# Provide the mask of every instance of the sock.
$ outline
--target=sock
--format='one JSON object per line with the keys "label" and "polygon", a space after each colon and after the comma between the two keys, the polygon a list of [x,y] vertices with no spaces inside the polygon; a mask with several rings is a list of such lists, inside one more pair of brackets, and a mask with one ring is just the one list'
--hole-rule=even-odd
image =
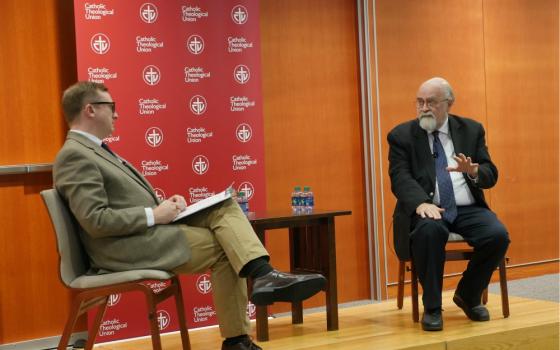
{"label": "sock", "polygon": [[223,343],[225,346],[229,346],[237,344],[242,342],[247,339],[248,339],[248,335],[247,334],[243,334],[235,337],[226,338],[223,342]]}
{"label": "sock", "polygon": [[267,274],[273,270],[272,266],[268,262],[269,258],[267,256],[263,256],[252,260],[245,264],[239,273],[239,276],[243,278],[250,277],[253,279],[263,276]]}

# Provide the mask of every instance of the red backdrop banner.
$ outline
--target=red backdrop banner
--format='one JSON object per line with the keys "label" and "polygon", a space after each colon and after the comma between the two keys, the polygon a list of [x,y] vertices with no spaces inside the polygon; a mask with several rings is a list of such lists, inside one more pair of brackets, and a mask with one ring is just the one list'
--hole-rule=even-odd
{"label": "red backdrop banner", "polygon": [[[250,210],[263,210],[265,205],[264,154],[261,84],[259,16],[258,0],[219,1],[205,0],[151,0],[103,1],[75,0],[76,43],[79,79],[101,82],[107,85],[116,103],[118,115],[115,134],[106,139],[113,150],[132,164],[151,182],[160,198],[181,194],[191,204],[221,191],[233,182],[236,189],[248,194]],[[149,334],[145,305],[139,293],[112,296],[97,339],[101,342]],[[190,328],[212,325],[217,323],[211,296],[211,284],[208,274],[180,276],[185,298],[187,319]],[[169,300],[159,305],[157,318],[162,332],[178,330],[174,301]],[[162,283],[155,282],[150,284],[154,290],[162,288]],[[249,304],[246,312],[254,317],[254,306]]]}

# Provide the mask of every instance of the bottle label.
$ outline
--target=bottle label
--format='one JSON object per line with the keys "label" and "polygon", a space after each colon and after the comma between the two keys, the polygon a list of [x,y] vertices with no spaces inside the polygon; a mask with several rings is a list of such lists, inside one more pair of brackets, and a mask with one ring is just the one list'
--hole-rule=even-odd
{"label": "bottle label", "polygon": [[249,209],[249,204],[247,198],[244,196],[240,197],[237,197],[237,200],[238,204],[244,213],[248,213]]}
{"label": "bottle label", "polygon": [[298,196],[294,196],[296,195],[292,196],[291,203],[292,201],[292,206],[295,207],[300,205],[299,202],[300,202]]}

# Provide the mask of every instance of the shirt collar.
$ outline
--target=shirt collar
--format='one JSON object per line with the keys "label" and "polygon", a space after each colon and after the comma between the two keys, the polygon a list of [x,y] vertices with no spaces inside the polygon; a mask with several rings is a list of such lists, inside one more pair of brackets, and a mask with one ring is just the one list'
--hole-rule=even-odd
{"label": "shirt collar", "polygon": [[99,146],[101,146],[103,141],[94,135],[84,131],[72,129],[69,131],[72,132],[80,134],[86,137]]}
{"label": "shirt collar", "polygon": [[449,136],[449,117],[447,117],[444,123],[438,130],[440,134],[444,134],[448,136]]}

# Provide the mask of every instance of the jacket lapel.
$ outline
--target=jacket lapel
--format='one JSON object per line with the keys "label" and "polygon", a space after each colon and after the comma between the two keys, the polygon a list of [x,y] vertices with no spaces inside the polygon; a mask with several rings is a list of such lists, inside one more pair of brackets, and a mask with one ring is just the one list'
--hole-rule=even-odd
{"label": "jacket lapel", "polygon": [[127,163],[126,165],[119,159],[108,152],[84,136],[76,133],[69,132],[67,138],[74,140],[78,142],[84,146],[92,150],[94,153],[122,171],[130,178],[140,185],[149,192],[156,201],[156,203],[160,203],[152,187],[145,179],[136,169]]}
{"label": "jacket lapel", "polygon": [[123,161],[123,166],[135,176],[133,177],[139,180],[140,180],[143,185],[147,188],[154,197],[159,204],[159,200],[157,200],[157,196],[155,196],[155,192],[152,186],[151,185],[145,178],[142,174],[138,172],[136,168],[131,165],[131,164],[124,160]]}
{"label": "jacket lapel", "polygon": [[460,132],[461,124],[457,121],[455,117],[450,114],[448,118],[449,120],[449,129],[450,135],[454,148],[454,153],[457,154],[461,153],[465,153],[465,141],[463,133]]}

